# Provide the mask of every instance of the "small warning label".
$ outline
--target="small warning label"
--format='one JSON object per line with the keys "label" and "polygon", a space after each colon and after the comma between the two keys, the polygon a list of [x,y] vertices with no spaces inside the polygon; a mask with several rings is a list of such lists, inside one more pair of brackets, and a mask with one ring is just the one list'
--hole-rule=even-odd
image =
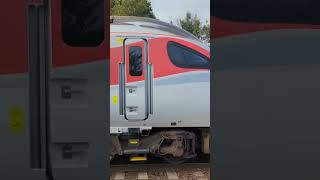
{"label": "small warning label", "polygon": [[118,104],[118,96],[113,96],[112,99],[113,104]]}
{"label": "small warning label", "polygon": [[119,37],[118,39],[117,37],[117,44],[122,45],[123,43],[123,38]]}
{"label": "small warning label", "polygon": [[23,109],[19,107],[11,107],[9,111],[9,128],[10,132],[15,133],[22,133],[24,131],[25,123],[25,117]]}

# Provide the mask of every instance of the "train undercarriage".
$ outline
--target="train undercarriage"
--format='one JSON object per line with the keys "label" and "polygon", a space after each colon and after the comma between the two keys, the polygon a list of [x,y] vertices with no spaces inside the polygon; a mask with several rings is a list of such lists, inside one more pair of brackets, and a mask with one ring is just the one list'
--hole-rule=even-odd
{"label": "train undercarriage", "polygon": [[148,130],[142,130],[138,128],[130,128],[127,133],[113,134],[111,136],[111,140],[110,161],[114,159],[115,156],[125,156],[129,157],[129,161],[147,161],[147,157],[151,156],[164,159],[167,162],[173,164],[178,164],[183,163],[189,160],[194,158],[198,155],[203,154],[209,154],[209,143],[210,135],[209,128],[183,128],[177,129],[167,128],[163,128]]}

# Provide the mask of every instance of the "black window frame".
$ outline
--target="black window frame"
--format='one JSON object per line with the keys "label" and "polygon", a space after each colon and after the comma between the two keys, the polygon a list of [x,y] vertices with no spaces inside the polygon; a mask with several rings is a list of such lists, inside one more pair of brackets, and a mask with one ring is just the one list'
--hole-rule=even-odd
{"label": "black window frame", "polygon": [[[61,25],[62,39],[65,44],[72,47],[98,47],[104,42],[105,38],[105,20],[105,0],[92,0],[91,5],[88,0],[79,0],[75,1],[65,0],[61,0]],[[74,3],[77,2],[78,6]]]}
{"label": "black window frame", "polygon": [[[181,44],[174,41],[169,41],[167,44],[167,53],[172,64],[173,64],[177,67],[181,68],[196,69],[210,69],[210,59],[208,57],[201,53],[191,48]],[[172,57],[174,56],[170,53],[170,49],[169,49],[171,45],[173,45],[185,50],[191,53],[204,59],[208,62],[207,66],[191,66],[187,64],[183,64],[177,63],[178,62],[174,60],[176,59]]]}
{"label": "black window frame", "polygon": [[[144,68],[143,64],[144,60],[143,59],[143,48],[139,46],[130,46],[129,49],[129,72],[130,76],[138,77],[143,75],[143,66]],[[132,71],[132,67],[131,54],[131,50],[133,49],[139,49],[140,55],[139,54],[140,58],[140,63],[138,64],[142,67],[138,68],[142,70],[141,71],[140,70],[138,74],[137,71]],[[135,67],[134,69],[136,69]]]}

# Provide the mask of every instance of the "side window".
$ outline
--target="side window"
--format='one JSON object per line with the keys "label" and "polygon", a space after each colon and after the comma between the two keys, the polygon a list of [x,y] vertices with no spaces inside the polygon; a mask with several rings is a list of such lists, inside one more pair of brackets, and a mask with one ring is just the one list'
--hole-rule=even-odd
{"label": "side window", "polygon": [[131,46],[129,50],[129,71],[131,76],[141,76],[143,72],[142,54],[142,48],[138,46]]}
{"label": "side window", "polygon": [[62,18],[62,37],[65,43],[71,46],[80,47],[94,47],[99,45],[103,42],[104,38],[104,18],[105,20],[104,13],[104,0],[79,0],[75,1],[69,0],[61,0]]}
{"label": "side window", "polygon": [[173,64],[177,66],[177,67],[186,68],[190,68],[209,69],[210,67],[210,63],[209,58],[208,58],[202,54],[190,48],[174,42],[169,42],[167,46],[167,49],[169,57]]}

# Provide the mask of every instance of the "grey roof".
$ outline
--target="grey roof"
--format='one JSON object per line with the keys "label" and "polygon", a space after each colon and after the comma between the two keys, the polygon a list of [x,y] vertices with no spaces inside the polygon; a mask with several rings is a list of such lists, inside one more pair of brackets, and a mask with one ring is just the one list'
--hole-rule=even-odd
{"label": "grey roof", "polygon": [[149,28],[153,28],[164,31],[170,33],[180,36],[198,41],[200,40],[192,34],[178,27],[168,23],[160,21],[160,20],[145,17],[127,16],[111,16],[110,18],[110,22],[111,24],[126,25],[130,25],[130,22],[146,22],[149,24],[147,25],[139,25],[142,27]]}

